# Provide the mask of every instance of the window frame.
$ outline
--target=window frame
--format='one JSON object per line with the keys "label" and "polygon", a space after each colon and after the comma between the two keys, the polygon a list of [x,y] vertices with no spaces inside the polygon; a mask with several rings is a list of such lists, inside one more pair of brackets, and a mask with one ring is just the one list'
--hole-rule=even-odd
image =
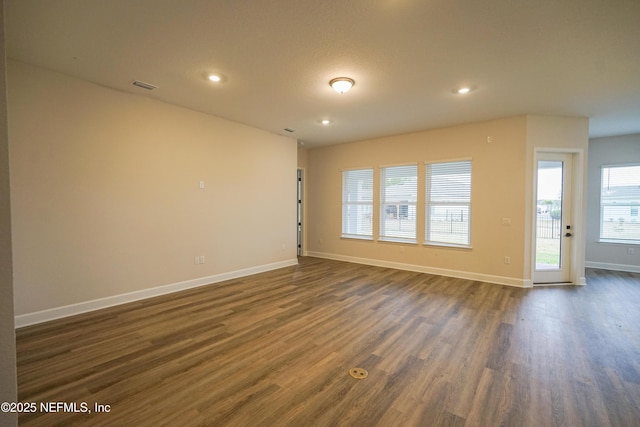
{"label": "window frame", "polygon": [[[341,225],[341,238],[366,240],[373,241],[374,226],[374,179],[375,175],[373,167],[361,167],[357,168],[342,169],[341,173],[342,181]],[[369,181],[371,186],[371,196],[369,201],[353,201],[345,200],[346,192],[347,188],[346,184],[347,176],[350,172],[363,172],[366,171],[371,172]],[[350,233],[348,229],[348,223],[345,222],[346,212],[350,207],[368,207],[371,214],[370,223],[371,225],[369,234]]]}
{"label": "window frame", "polygon": [[[424,220],[425,221],[424,240],[423,244],[427,246],[437,246],[468,249],[472,249],[472,209],[473,187],[473,162],[472,158],[455,159],[432,161],[425,162],[425,168],[424,175],[425,179],[424,202],[425,209]],[[468,201],[462,202],[453,200],[445,201],[432,201],[433,177],[431,170],[432,165],[454,164],[456,163],[468,163],[469,171],[469,178]],[[438,240],[433,239],[432,231],[433,227],[432,220],[432,212],[431,208],[439,206],[456,206],[466,208],[467,214],[467,224],[466,243],[461,243],[452,241]]]}
{"label": "window frame", "polygon": [[[379,210],[379,219],[378,240],[382,242],[405,243],[417,243],[417,221],[418,217],[417,212],[419,193],[418,195],[419,177],[418,162],[414,163],[407,163],[387,165],[381,165],[378,167],[379,175]],[[415,169],[415,186],[413,196],[413,200],[394,200],[388,201],[385,196],[386,183],[385,182],[387,170],[395,168],[408,168],[410,167]],[[398,221],[401,221],[402,206],[406,205],[407,219],[408,221],[412,211],[413,215],[413,237],[395,236],[389,234],[386,229],[387,212],[386,205],[393,205],[397,206],[395,212]]]}
{"label": "window frame", "polygon": [[[604,211],[606,206],[625,207],[629,207],[630,211],[630,216],[637,216],[638,209],[640,208],[640,200],[634,203],[627,203],[623,204],[613,203],[607,203],[603,201],[604,183],[605,170],[612,169],[630,167],[640,167],[640,163],[636,162],[626,163],[602,164],[600,167],[599,204],[599,227],[598,242],[605,243],[632,245],[640,245],[640,238],[628,238],[630,239],[605,236],[604,233],[605,218]],[[636,215],[632,215],[635,209]],[[635,186],[635,183],[634,183],[629,186]],[[640,187],[640,178],[638,184]]]}

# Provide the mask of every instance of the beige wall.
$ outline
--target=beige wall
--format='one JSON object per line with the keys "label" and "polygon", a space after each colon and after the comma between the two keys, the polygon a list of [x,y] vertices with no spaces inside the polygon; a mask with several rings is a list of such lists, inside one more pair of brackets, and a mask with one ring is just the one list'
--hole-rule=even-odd
{"label": "beige wall", "polygon": [[[525,186],[526,116],[512,118],[396,136],[317,149],[309,150],[308,184],[311,197],[309,201],[309,232],[308,247],[311,254],[347,258],[354,258],[423,267],[433,270],[440,269],[449,274],[475,274],[479,278],[521,285],[524,274],[525,198],[523,193]],[[424,174],[424,162],[453,160],[471,157],[473,170],[472,197],[471,249],[457,249],[418,245],[409,245],[341,239],[341,173],[343,169],[418,162],[420,175]],[[424,208],[418,207],[418,241],[422,242],[424,234]],[[512,218],[512,226],[502,226],[502,218]],[[504,264],[504,256],[511,257],[511,264]]]}
{"label": "beige wall", "polygon": [[298,164],[298,168],[305,169],[308,167],[308,149],[298,147],[298,158],[297,156],[298,161],[297,166]]}
{"label": "beige wall", "polygon": [[[9,168],[8,147],[6,84],[6,72],[4,41],[4,2],[0,0],[0,48],[3,52],[0,56],[0,402],[17,402],[16,355],[14,320],[11,237]],[[0,412],[0,426],[12,426],[17,425],[17,414]]]}
{"label": "beige wall", "polygon": [[[566,153],[572,155],[572,200],[573,207],[571,223],[573,231],[572,241],[574,249],[570,265],[570,280],[577,284],[585,284],[585,247],[586,227],[587,179],[586,175],[589,143],[588,135],[589,129],[589,119],[579,117],[561,117],[528,115],[527,120],[527,161],[525,165],[529,179],[526,186],[527,192],[527,203],[526,216],[527,229],[532,230],[534,218],[533,214],[535,207],[535,196],[532,192],[535,160],[538,153]],[[525,271],[528,277],[532,278],[533,258],[532,243],[529,238],[533,235],[533,231],[527,234],[528,238],[525,242],[525,249],[527,253],[525,257]]]}
{"label": "beige wall", "polygon": [[[531,256],[533,197],[533,167],[535,150],[540,146],[575,151],[586,150],[588,139],[588,119],[535,116],[521,116],[490,121],[309,150],[308,157],[309,214],[308,245],[309,254],[380,265],[385,265],[520,286],[529,286],[531,282]],[[424,162],[453,160],[471,157],[473,168],[471,238],[472,249],[461,249],[346,239],[341,239],[341,170],[350,168],[374,167],[374,197],[378,197],[378,166],[418,162],[420,176],[424,174]],[[424,234],[424,207],[418,205],[418,243],[422,242]],[[503,225],[503,218],[511,219],[511,225]],[[374,234],[377,227],[377,212],[374,221]],[[510,257],[511,264],[505,264],[505,257]],[[424,190],[423,183],[419,188],[420,195]],[[424,203],[424,197],[419,195],[419,202]],[[577,202],[582,203],[581,193]]]}
{"label": "beige wall", "polygon": [[[9,62],[9,123],[12,196],[16,314],[20,315],[259,266],[296,260],[295,207],[297,149],[295,140],[186,109],[165,104],[143,96],[130,95],[17,62]],[[195,265],[194,256],[205,256],[205,264]],[[205,189],[199,189],[199,181],[205,181]]]}
{"label": "beige wall", "polygon": [[584,150],[588,149],[588,142],[589,122],[588,118],[578,117],[527,115],[527,136],[528,146],[540,149],[545,148],[554,149],[567,152],[578,150]]}
{"label": "beige wall", "polygon": [[[599,243],[600,201],[600,174],[601,166],[620,163],[640,163],[640,134],[592,139],[589,144],[588,183],[587,230],[586,261],[589,266],[602,268],[617,269],[640,272],[640,248],[634,245]],[[634,253],[628,253],[628,248],[632,248]]]}

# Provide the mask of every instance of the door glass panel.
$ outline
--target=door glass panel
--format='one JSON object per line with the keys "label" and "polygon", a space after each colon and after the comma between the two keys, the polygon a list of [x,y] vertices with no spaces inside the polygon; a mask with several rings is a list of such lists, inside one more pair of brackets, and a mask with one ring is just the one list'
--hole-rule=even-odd
{"label": "door glass panel", "polygon": [[560,269],[562,264],[561,259],[562,205],[563,181],[563,161],[538,161],[537,197],[536,234],[536,270],[555,270]]}

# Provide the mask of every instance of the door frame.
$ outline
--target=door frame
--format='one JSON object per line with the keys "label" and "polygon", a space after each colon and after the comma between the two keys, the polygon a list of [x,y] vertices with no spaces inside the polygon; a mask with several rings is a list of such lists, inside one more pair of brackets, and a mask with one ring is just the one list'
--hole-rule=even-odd
{"label": "door frame", "polygon": [[539,201],[540,187],[541,163],[545,162],[559,164],[561,173],[560,182],[561,193],[560,198],[560,205],[561,215],[557,238],[559,245],[558,249],[559,261],[557,268],[539,269],[537,260],[540,240],[538,234],[540,230],[538,226],[540,214],[536,206],[534,212],[534,219],[535,225],[533,239],[533,250],[536,260],[533,266],[533,273],[532,277],[534,286],[554,284],[570,284],[571,268],[573,253],[573,230],[565,227],[572,227],[573,193],[572,186],[573,174],[572,170],[573,155],[566,153],[556,153],[538,152],[534,176],[534,191],[536,195],[536,205]]}
{"label": "door frame", "polygon": [[535,261],[535,251],[537,195],[537,170],[538,160],[546,154],[569,154],[572,158],[572,193],[569,202],[571,206],[570,222],[572,226],[573,242],[569,261],[570,263],[569,285],[586,285],[585,276],[586,216],[586,154],[584,149],[567,149],[536,147],[533,154],[531,195],[530,204],[531,208],[529,238],[530,245],[529,249],[530,255],[528,273],[531,285],[534,285]]}
{"label": "door frame", "polygon": [[297,243],[296,244],[297,252],[298,256],[307,256],[306,243],[306,190],[306,173],[305,168],[298,167],[296,177],[296,188],[297,198],[296,202],[297,216],[297,222],[302,224],[296,226]]}

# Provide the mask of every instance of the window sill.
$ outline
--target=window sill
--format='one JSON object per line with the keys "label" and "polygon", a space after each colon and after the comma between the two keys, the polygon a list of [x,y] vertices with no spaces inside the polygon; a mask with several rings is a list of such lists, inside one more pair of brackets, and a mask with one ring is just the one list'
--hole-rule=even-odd
{"label": "window sill", "polygon": [[373,238],[371,237],[366,236],[350,235],[341,235],[341,239],[351,240],[355,240],[364,241],[373,242]]}
{"label": "window sill", "polygon": [[636,240],[626,240],[606,239],[600,239],[595,242],[600,244],[619,245],[627,245],[636,246],[640,245],[640,241]]}
{"label": "window sill", "polygon": [[389,237],[385,237],[383,238],[379,238],[378,241],[384,243],[397,243],[404,244],[417,245],[417,241],[414,239],[408,239]]}
{"label": "window sill", "polygon": [[423,246],[453,249],[472,250],[472,246],[470,245],[455,244],[451,243],[429,242],[425,242],[424,241]]}

